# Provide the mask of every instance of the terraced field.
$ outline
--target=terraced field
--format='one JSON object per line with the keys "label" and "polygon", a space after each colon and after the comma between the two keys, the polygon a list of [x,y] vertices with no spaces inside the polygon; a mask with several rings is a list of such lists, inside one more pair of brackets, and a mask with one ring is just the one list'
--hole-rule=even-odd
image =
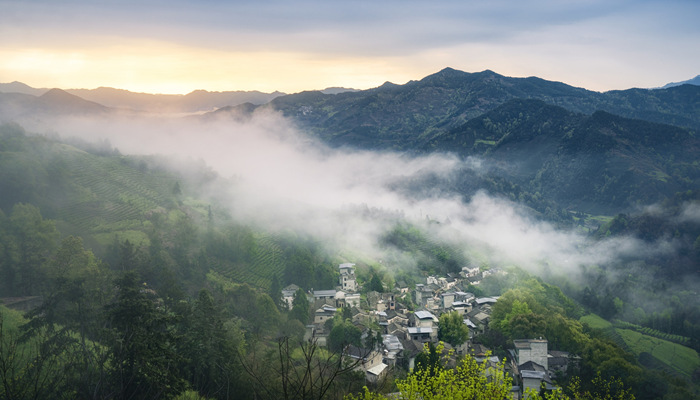
{"label": "terraced field", "polygon": [[282,251],[274,236],[260,233],[255,233],[254,238],[255,242],[253,250],[252,263],[231,263],[213,258],[209,259],[210,268],[233,282],[244,283],[263,289],[268,289],[274,275],[282,276],[285,264],[282,255]]}
{"label": "terraced field", "polygon": [[57,219],[65,221],[77,231],[92,234],[102,245],[105,240],[113,240],[114,234],[120,232],[139,231],[144,229],[145,213],[149,211],[165,205],[172,199],[171,192],[175,179],[171,176],[150,171],[146,173],[132,161],[123,157],[101,157],[77,150],[69,151],[64,149],[62,156],[64,171],[71,184],[62,206],[57,211]]}

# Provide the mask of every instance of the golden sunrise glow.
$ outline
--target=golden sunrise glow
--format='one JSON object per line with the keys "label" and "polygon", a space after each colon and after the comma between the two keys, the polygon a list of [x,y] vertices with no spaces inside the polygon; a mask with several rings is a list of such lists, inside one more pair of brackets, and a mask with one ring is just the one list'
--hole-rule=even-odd
{"label": "golden sunrise glow", "polygon": [[0,76],[23,82],[35,87],[86,88],[108,86],[140,92],[157,93],[187,93],[197,89],[216,90],[258,90],[268,92],[277,90],[289,93],[332,86],[342,86],[363,89],[379,86],[388,79],[399,84],[421,74],[405,68],[398,70],[392,63],[380,58],[369,59],[345,57],[321,58],[299,53],[261,52],[225,52],[216,50],[178,46],[166,43],[140,40],[124,45],[79,49],[73,47],[64,49],[58,48],[0,49]]}

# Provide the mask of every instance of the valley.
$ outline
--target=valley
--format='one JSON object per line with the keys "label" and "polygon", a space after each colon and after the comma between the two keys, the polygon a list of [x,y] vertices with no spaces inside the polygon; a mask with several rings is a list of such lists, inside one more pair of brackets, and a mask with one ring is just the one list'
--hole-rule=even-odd
{"label": "valley", "polygon": [[[0,398],[46,397],[53,385],[65,391],[65,398],[163,397],[176,398],[278,398],[343,398],[367,385],[378,394],[395,392],[426,343],[442,340],[463,355],[482,346],[512,364],[515,340],[545,338],[552,349],[582,357],[576,374],[557,375],[551,384],[569,390],[573,376],[581,377],[581,390],[595,391],[595,377],[616,380],[638,399],[697,398],[700,392],[700,205],[700,87],[688,84],[666,88],[595,92],[537,78],[510,78],[491,71],[468,73],[448,68],[419,80],[356,91],[281,93],[198,93],[200,103],[168,108],[159,98],[119,92],[110,106],[56,88],[44,93],[0,92],[0,299],[41,297],[42,305],[22,315],[0,305],[4,334],[0,340]],[[367,374],[330,368],[344,358],[347,345],[383,352],[396,337],[404,351],[394,359],[382,382],[367,380]],[[468,341],[445,334],[453,307],[441,303],[445,293],[472,294],[461,315],[480,309],[479,299],[498,298],[488,309],[489,322],[466,324]],[[412,338],[424,312],[433,313],[428,337]],[[342,291],[343,265],[351,264],[357,287]],[[392,333],[387,317],[406,319],[406,326]],[[315,381],[297,382],[295,372],[309,373]],[[311,360],[326,360],[315,369],[303,364]],[[343,293],[343,301],[316,293]],[[445,284],[424,292],[439,277]]]}

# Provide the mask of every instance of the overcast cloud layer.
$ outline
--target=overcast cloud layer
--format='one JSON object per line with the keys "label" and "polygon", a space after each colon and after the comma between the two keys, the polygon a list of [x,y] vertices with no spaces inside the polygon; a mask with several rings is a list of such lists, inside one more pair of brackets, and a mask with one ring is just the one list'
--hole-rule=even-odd
{"label": "overcast cloud layer", "polygon": [[115,1],[34,1],[0,0],[0,82],[19,80],[36,87],[60,87],[64,88],[110,86],[142,91],[239,90],[279,90],[289,92],[335,86],[374,87],[388,80],[397,83],[420,78],[448,66],[470,72],[490,69],[507,76],[537,76],[595,90],[660,86],[669,82],[689,79],[700,73],[700,23],[700,2],[686,0],[526,1],[363,1],[333,2],[316,0],[251,2],[243,1]]}

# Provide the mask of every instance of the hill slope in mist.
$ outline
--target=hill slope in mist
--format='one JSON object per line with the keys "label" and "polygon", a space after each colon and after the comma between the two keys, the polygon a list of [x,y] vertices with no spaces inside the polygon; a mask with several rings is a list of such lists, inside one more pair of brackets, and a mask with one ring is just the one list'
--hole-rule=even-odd
{"label": "hill slope in mist", "polygon": [[566,209],[605,214],[614,214],[634,206],[658,202],[677,192],[696,188],[700,183],[700,174],[696,161],[700,155],[700,140],[690,131],[672,126],[619,117],[602,111],[589,115],[575,113],[535,100],[512,100],[446,133],[436,135],[422,147],[427,151],[455,152],[463,156],[479,156],[493,163],[493,171],[513,183],[532,193],[537,193]]}

